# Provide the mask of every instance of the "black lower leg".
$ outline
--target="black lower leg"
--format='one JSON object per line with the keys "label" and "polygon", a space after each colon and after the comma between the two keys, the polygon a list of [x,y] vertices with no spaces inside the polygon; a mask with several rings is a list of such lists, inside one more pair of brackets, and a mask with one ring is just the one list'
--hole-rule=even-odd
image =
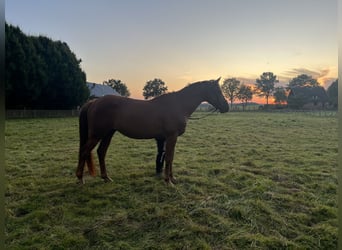
{"label": "black lower leg", "polygon": [[158,153],[156,159],[156,174],[161,174],[163,170],[164,161],[165,157],[165,152],[161,152],[163,153]]}
{"label": "black lower leg", "polygon": [[162,174],[163,168],[165,157],[165,140],[163,139],[156,139],[157,141],[158,153],[156,159],[156,174],[158,175]]}

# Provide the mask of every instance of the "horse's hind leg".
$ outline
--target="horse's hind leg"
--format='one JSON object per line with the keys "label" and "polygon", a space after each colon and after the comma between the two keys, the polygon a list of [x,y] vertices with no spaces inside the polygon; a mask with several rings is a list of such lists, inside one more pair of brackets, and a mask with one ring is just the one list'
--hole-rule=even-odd
{"label": "horse's hind leg", "polygon": [[89,174],[93,176],[97,175],[96,174],[95,171],[95,167],[94,165],[92,153],[90,152],[86,160],[87,166],[88,166]]}
{"label": "horse's hind leg", "polygon": [[105,158],[107,150],[110,144],[111,140],[112,137],[115,132],[115,130],[112,130],[102,139],[99,146],[97,150],[99,161],[101,173],[101,178],[104,179],[105,182],[110,182],[113,180],[109,177],[108,177],[105,164]]}
{"label": "horse's hind leg", "polygon": [[163,168],[165,157],[165,139],[156,139],[157,143],[157,147],[158,151],[156,158],[156,172],[157,176],[160,176],[162,174]]}
{"label": "horse's hind leg", "polygon": [[85,162],[86,161],[84,157],[79,156],[79,160],[78,165],[76,172],[76,175],[79,181],[78,182],[82,184],[84,184],[83,175],[84,168]]}
{"label": "horse's hind leg", "polygon": [[79,183],[84,184],[83,173],[86,160],[88,162],[89,162],[90,156],[92,150],[96,145],[98,143],[98,139],[89,139],[86,144],[80,148],[78,166],[76,171],[76,175],[79,180]]}
{"label": "horse's hind leg", "polygon": [[168,137],[166,140],[166,148],[165,159],[166,163],[165,172],[165,181],[169,184],[174,184],[176,183],[176,179],[173,177],[172,166],[174,154],[175,147],[177,140],[177,135],[175,135]]}

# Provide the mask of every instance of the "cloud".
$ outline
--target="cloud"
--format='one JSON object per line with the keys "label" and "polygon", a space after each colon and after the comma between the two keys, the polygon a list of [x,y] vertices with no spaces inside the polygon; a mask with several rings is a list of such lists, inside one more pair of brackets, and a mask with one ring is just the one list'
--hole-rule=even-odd
{"label": "cloud", "polygon": [[289,77],[293,78],[299,75],[304,74],[311,76],[312,76],[312,78],[316,79],[322,75],[325,75],[329,73],[329,71],[328,69],[324,69],[320,71],[316,71],[304,68],[294,68],[284,72],[284,75]]}
{"label": "cloud", "polygon": [[249,85],[250,84],[255,84],[256,82],[257,77],[253,78],[239,77],[237,77],[237,80],[241,81],[239,82],[241,83]]}
{"label": "cloud", "polygon": [[333,81],[337,79],[337,77],[333,77],[331,76],[332,72],[329,68],[319,69],[321,70],[315,70],[304,68],[293,68],[282,73],[279,77],[280,82],[285,83],[287,84],[289,81],[298,76],[302,74],[305,74],[312,77],[313,79],[317,79],[317,80],[323,87],[327,88]]}

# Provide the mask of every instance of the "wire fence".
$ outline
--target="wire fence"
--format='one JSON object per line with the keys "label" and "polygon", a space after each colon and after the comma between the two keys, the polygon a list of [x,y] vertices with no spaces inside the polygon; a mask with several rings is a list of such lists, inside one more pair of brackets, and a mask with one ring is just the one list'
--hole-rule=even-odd
{"label": "wire fence", "polygon": [[49,118],[68,117],[77,117],[79,114],[79,110],[6,110],[6,119],[27,118]]}
{"label": "wire fence", "polygon": [[[79,110],[6,110],[6,119],[12,119],[35,118],[49,118],[70,117],[79,117]],[[242,108],[236,109],[232,109],[228,112],[258,112],[281,113],[298,113],[315,116],[322,117],[333,117],[337,116],[338,112],[337,110],[308,110],[310,109],[305,110],[283,109],[261,109],[256,106],[247,107],[243,110]],[[199,107],[196,111],[199,112],[207,112],[211,110],[210,108]]]}

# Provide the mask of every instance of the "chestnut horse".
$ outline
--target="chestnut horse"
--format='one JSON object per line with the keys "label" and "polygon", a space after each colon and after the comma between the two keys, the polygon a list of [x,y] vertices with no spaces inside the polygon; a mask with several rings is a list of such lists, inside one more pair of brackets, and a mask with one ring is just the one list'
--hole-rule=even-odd
{"label": "chestnut horse", "polygon": [[222,113],[228,112],[229,107],[227,102],[222,94],[219,84],[220,78],[216,80],[202,81],[191,84],[178,91],[162,95],[151,100],[139,100],[113,95],[108,95],[89,102],[84,105],[80,111],[79,124],[80,143],[79,150],[79,160],[76,175],[80,183],[84,183],[83,176],[85,162],[87,163],[90,174],[94,176],[95,172],[91,151],[100,142],[97,152],[99,160],[101,175],[105,182],[112,181],[106,172],[105,157],[108,148],[113,134],[117,131],[128,137],[138,139],[156,139],[158,151],[156,159],[156,174],[161,175],[165,159],[165,163],[164,177],[166,182],[172,184],[176,182],[172,170],[172,165],[177,137],[184,134],[188,118],[203,101],[207,101]]}

